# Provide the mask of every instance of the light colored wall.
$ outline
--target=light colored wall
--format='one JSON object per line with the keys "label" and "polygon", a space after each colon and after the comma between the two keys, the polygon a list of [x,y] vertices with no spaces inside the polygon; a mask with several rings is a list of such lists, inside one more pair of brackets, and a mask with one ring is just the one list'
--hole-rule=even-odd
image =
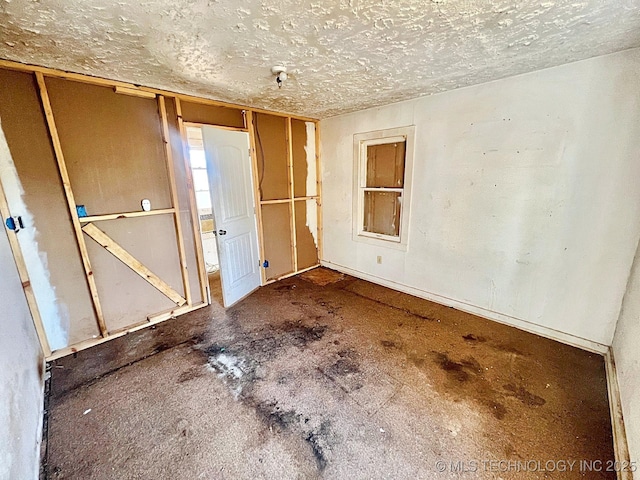
{"label": "light colored wall", "polygon": [[67,346],[70,320],[68,316],[68,309],[65,305],[60,303],[52,284],[48,267],[47,254],[39,247],[38,240],[39,233],[35,225],[34,217],[27,207],[24,198],[24,190],[19,177],[1,125],[0,126],[0,183],[2,183],[11,215],[20,215],[28,228],[22,229],[18,237],[25,263],[28,269],[33,290],[50,346],[54,350]]}
{"label": "light colored wall", "polygon": [[43,385],[42,374],[44,367],[43,360],[39,344],[9,245],[5,227],[0,234],[0,291],[4,300],[0,313],[0,324],[2,328],[0,341],[0,479],[38,479],[39,453],[43,408]]}
{"label": "light colored wall", "polygon": [[[631,458],[640,469],[640,244],[634,262],[613,341],[613,351],[616,368],[627,438]],[[640,472],[636,472],[634,479],[640,479]]]}
{"label": "light colored wall", "polygon": [[[324,120],[320,124],[323,167],[324,263],[439,302],[603,352],[603,345],[610,345],[640,231],[640,162],[637,157],[640,147],[640,48],[502,80]],[[416,125],[416,144],[408,251],[369,245],[352,239],[353,134],[408,125]],[[376,256],[382,256],[382,264],[376,264]]]}

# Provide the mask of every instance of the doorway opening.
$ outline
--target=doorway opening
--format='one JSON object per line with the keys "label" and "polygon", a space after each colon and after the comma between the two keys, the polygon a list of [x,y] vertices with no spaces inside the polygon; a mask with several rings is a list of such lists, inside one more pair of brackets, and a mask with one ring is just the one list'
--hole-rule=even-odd
{"label": "doorway opening", "polygon": [[231,129],[202,124],[186,124],[191,169],[193,174],[193,184],[201,227],[203,248],[212,301],[217,301],[226,308],[241,300],[260,286],[261,278],[257,228],[253,187],[249,134],[245,129]]}
{"label": "doorway opening", "polygon": [[221,286],[219,256],[216,239],[209,178],[207,170],[207,165],[201,126],[186,126],[190,166],[192,175],[201,234],[205,267],[207,275],[211,300],[223,306],[222,290]]}

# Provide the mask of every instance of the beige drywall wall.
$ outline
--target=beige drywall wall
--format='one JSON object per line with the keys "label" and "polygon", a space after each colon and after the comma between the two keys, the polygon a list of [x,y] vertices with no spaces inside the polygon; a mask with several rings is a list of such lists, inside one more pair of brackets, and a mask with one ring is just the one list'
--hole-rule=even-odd
{"label": "beige drywall wall", "polygon": [[[449,305],[573,343],[600,349],[611,343],[629,271],[640,234],[640,163],[637,158],[640,148],[640,48],[488,83],[320,121],[323,179],[324,263]],[[353,140],[355,134],[410,125],[416,126],[412,198],[404,201],[411,206],[407,251],[352,239]]]}
{"label": "beige drywall wall", "polygon": [[169,184],[165,164],[165,156],[157,100],[118,94],[111,88],[54,78],[47,78],[46,83],[76,203],[85,206],[89,215],[121,213],[141,210],[140,203],[143,198],[149,199],[153,209],[171,208]]}
{"label": "beige drywall wall", "polygon": [[287,121],[285,117],[256,113],[254,117],[256,144],[257,167],[261,200],[270,200],[291,198],[288,164],[287,127]]}
{"label": "beige drywall wall", "polygon": [[[95,279],[108,331],[112,332],[144,321],[148,317],[177,307],[175,303],[92,239],[85,235],[87,247],[92,264]],[[169,285],[179,294],[185,296],[181,277],[173,215],[157,215],[151,216],[103,221],[93,223],[152,272]],[[192,275],[197,276],[197,270]]]}
{"label": "beige drywall wall", "polygon": [[[632,268],[613,342],[613,353],[615,361],[626,433],[631,458],[640,469],[640,329],[640,244]],[[634,478],[640,480],[640,472],[636,471]]]}
{"label": "beige drywall wall", "polygon": [[8,241],[6,230],[3,226],[0,236],[0,290],[5,301],[0,312],[0,322],[2,329],[0,342],[0,478],[34,480],[38,479],[43,403],[43,383],[44,363],[39,343]]}

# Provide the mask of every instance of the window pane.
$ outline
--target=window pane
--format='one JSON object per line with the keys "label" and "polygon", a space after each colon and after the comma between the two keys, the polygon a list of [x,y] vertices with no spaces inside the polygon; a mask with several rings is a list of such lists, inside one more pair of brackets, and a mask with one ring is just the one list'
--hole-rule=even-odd
{"label": "window pane", "polygon": [[194,148],[190,148],[189,151],[190,160],[192,168],[206,168],[206,160],[205,153],[203,149]]}
{"label": "window pane", "polygon": [[401,193],[395,192],[364,191],[364,222],[363,231],[368,232],[394,236],[399,236],[400,231]]}
{"label": "window pane", "polygon": [[386,144],[372,145],[367,146],[367,172],[366,187],[372,187],[403,188],[404,184],[405,154],[406,146],[406,142],[395,142]]}
{"label": "window pane", "polygon": [[192,169],[193,177],[193,182],[195,191],[208,191],[209,189],[207,170],[203,169]]}
{"label": "window pane", "polygon": [[211,201],[210,196],[208,191],[204,192],[196,192],[196,203],[198,210],[211,209]]}

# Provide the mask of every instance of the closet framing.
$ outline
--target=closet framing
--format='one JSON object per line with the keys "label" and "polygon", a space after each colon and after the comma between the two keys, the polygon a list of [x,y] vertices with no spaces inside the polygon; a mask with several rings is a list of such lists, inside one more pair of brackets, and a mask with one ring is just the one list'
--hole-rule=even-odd
{"label": "closet framing", "polygon": [[[269,250],[265,246],[269,233],[265,234],[263,208],[281,204],[288,209],[287,221],[290,230],[287,240],[293,269],[276,276],[269,276],[266,268],[261,268],[262,286],[316,267],[321,254],[321,182],[319,158],[319,133],[315,119],[252,108],[121,82],[8,61],[0,59],[0,69],[29,73],[34,76],[62,187],[72,226],[97,326],[98,336],[73,343],[63,348],[51,351],[42,320],[14,237],[12,245],[19,269],[32,312],[33,319],[47,360],[53,360],[158,323],[208,305],[208,282],[204,265],[200,226],[186,140],[186,124],[198,123],[183,118],[185,103],[193,109],[204,108],[241,110],[245,121],[242,126],[211,125],[249,132],[256,216],[261,262],[268,260]],[[47,78],[69,80],[86,84],[111,88],[116,93],[156,101],[158,111],[167,177],[170,205],[148,211],[101,212],[87,216],[79,216],[76,200],[47,85]],[[109,329],[103,310],[103,300],[99,294],[87,243],[94,241],[109,252],[174,302],[174,307],[121,328]],[[184,295],[172,289],[152,273],[128,251],[101,229],[100,225],[132,219],[161,218],[172,218],[176,242],[176,253]],[[286,127],[286,179],[288,190],[286,198],[263,199],[260,193],[255,123],[255,115],[265,115],[284,120]],[[292,122],[313,122],[314,127],[315,191],[312,195],[295,195],[294,162]],[[317,218],[316,253],[314,264],[299,268],[298,234],[301,226],[296,221],[296,206],[314,201]],[[197,266],[197,277],[200,299],[194,298],[189,282],[194,274],[188,271],[186,241],[193,241]],[[177,169],[183,172],[179,181],[186,182],[186,193],[180,194],[176,176]],[[3,216],[11,215],[5,201],[2,210]],[[192,228],[184,229],[186,215]]]}

